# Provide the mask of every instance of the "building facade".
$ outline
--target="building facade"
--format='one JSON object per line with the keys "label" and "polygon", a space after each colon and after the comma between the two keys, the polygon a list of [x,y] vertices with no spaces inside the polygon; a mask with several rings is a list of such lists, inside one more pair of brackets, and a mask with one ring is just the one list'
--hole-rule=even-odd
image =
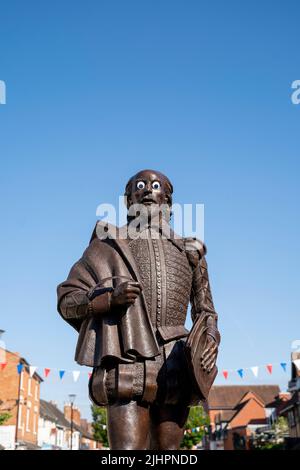
{"label": "building facade", "polygon": [[17,353],[2,349],[1,356],[6,358],[0,368],[0,413],[9,413],[9,418],[0,428],[0,444],[7,449],[15,449],[19,448],[30,449],[34,449],[38,447],[38,423],[40,408],[40,385],[43,380],[37,373],[32,371],[27,361]]}
{"label": "building facade", "polygon": [[[71,425],[62,411],[57,406],[55,402],[48,402],[44,400],[41,400],[38,436],[38,444],[42,450],[70,450],[71,446]],[[77,430],[73,429],[73,450],[79,450],[80,434]]]}
{"label": "building facade", "polygon": [[247,385],[243,386],[213,386],[204,407],[210,418],[210,433],[205,442],[205,448],[212,450],[248,450],[251,446],[251,439],[253,435],[259,428],[267,425],[272,410],[265,408],[267,404],[274,400],[280,391],[277,385]]}
{"label": "building facade", "polygon": [[280,415],[284,416],[288,419],[289,433],[290,442],[292,447],[297,446],[300,450],[300,352],[293,352],[291,356],[291,380],[289,381],[288,390],[291,396],[289,400],[285,404],[285,406],[280,409]]}
{"label": "building facade", "polygon": [[[95,450],[101,448],[101,445],[93,437],[91,430],[91,424],[86,421],[81,419],[81,414],[79,408],[73,405],[73,412],[71,412],[71,404],[65,404],[63,413],[58,407],[55,402],[48,402],[44,400],[41,400],[39,425],[38,434],[38,445],[43,450],[72,450],[87,450]],[[72,433],[71,432],[71,419],[73,420]],[[71,444],[71,437],[72,439],[72,447]]]}

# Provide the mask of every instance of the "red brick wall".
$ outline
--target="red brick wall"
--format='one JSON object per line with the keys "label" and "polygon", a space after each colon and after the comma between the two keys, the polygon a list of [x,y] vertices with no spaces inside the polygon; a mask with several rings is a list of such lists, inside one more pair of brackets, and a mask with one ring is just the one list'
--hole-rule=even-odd
{"label": "red brick wall", "polygon": [[[11,418],[4,424],[18,426],[17,435],[17,440],[29,442],[36,444],[37,442],[38,423],[40,403],[40,381],[35,374],[31,378],[29,372],[29,367],[24,364],[21,375],[18,374],[17,367],[20,361],[20,355],[17,353],[13,353],[6,351],[6,359],[7,365],[0,373],[0,399],[3,403],[1,407],[3,412],[7,410],[11,414]],[[19,411],[19,418],[17,424],[17,412],[18,408],[17,403],[18,398],[20,398]],[[20,397],[19,396],[19,386],[21,378]]]}
{"label": "red brick wall", "polygon": [[[79,426],[81,426],[81,414],[79,409],[75,406],[73,406],[73,422]],[[66,419],[70,422],[71,422],[71,405],[67,404],[64,407],[64,415]]]}
{"label": "red brick wall", "polygon": [[221,410],[209,410],[208,413],[210,421],[211,429],[213,433],[215,430],[215,418],[219,413],[220,415]]}
{"label": "red brick wall", "polygon": [[237,415],[238,416],[234,417],[230,423],[230,428],[233,428],[247,425],[251,419],[263,419],[266,417],[265,408],[259,403],[254,399],[250,399]]}
{"label": "red brick wall", "polygon": [[241,436],[245,437],[246,443],[246,449],[249,449],[249,440],[251,433],[247,430],[247,426],[250,421],[254,419],[264,419],[266,416],[265,408],[261,403],[254,398],[251,398],[249,394],[250,399],[234,418],[232,420],[229,425],[229,430],[227,436],[227,438],[224,442],[224,450],[234,450],[233,441],[233,434],[236,432]]}
{"label": "red brick wall", "polygon": [[11,425],[15,425],[16,421],[17,411],[18,389],[19,385],[19,377],[17,371],[17,364],[19,363],[20,357],[13,354],[9,352],[6,352],[6,358],[7,366],[2,370],[0,369],[0,401],[3,402],[0,406],[1,412],[8,412],[11,414],[11,418],[4,424]]}

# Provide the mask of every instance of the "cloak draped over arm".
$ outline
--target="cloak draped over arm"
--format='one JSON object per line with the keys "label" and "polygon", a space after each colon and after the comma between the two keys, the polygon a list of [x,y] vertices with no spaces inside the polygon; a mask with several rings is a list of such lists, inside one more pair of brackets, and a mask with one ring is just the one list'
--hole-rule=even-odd
{"label": "cloak draped over arm", "polygon": [[137,357],[153,358],[159,354],[158,344],[152,330],[149,326],[149,319],[142,300],[141,296],[137,297],[135,304],[122,311],[111,311],[109,307],[109,292],[102,293],[90,302],[89,298],[97,286],[105,279],[109,279],[104,287],[116,288],[118,281],[112,281],[113,278],[131,277],[131,274],[119,251],[114,248],[112,243],[94,239],[84,253],[81,259],[75,263],[70,272],[66,281],[60,284],[57,289],[58,297],[58,311],[63,318],[79,332],[79,336],[75,356],[75,360],[80,364],[91,366],[98,366],[107,360],[115,360],[119,362],[134,362]]}

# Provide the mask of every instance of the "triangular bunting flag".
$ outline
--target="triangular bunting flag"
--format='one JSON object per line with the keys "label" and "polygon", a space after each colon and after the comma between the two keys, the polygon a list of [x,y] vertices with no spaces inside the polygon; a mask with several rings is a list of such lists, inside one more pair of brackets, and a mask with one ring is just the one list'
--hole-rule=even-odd
{"label": "triangular bunting flag", "polygon": [[237,371],[241,378],[243,378],[244,373],[244,369],[240,369]]}
{"label": "triangular bunting flag", "polygon": [[80,371],[73,371],[72,373],[74,382],[77,382],[78,379],[80,374]]}
{"label": "triangular bunting flag", "polygon": [[60,379],[62,379],[65,373],[65,370],[59,370],[59,375]]}
{"label": "triangular bunting flag", "polygon": [[7,363],[2,363],[1,366],[1,370],[3,371],[7,365]]}
{"label": "triangular bunting flag", "polygon": [[281,365],[281,366],[284,371],[285,373],[286,371],[286,369],[287,363],[283,363],[285,362],[279,364]]}
{"label": "triangular bunting flag", "polygon": [[37,367],[35,366],[29,366],[29,369],[30,377],[32,377],[37,369]]}
{"label": "triangular bunting flag", "polygon": [[228,372],[229,371],[225,370],[222,372],[225,379],[229,378],[228,377]]}
{"label": "triangular bunting flag", "polygon": [[297,369],[300,370],[300,359],[296,359],[298,360],[294,360],[293,362]]}
{"label": "triangular bunting flag", "polygon": [[272,364],[268,364],[267,366],[266,364],[266,367],[269,373],[272,374],[272,368],[273,368]]}
{"label": "triangular bunting flag", "polygon": [[44,374],[46,378],[47,378],[51,370],[50,368],[44,368]]}
{"label": "triangular bunting flag", "polygon": [[257,377],[258,375],[258,368],[259,370],[258,366],[254,366],[250,368],[252,369],[251,370],[254,376]]}
{"label": "triangular bunting flag", "polygon": [[19,373],[20,375],[23,369],[23,364],[19,363],[17,366],[18,375]]}

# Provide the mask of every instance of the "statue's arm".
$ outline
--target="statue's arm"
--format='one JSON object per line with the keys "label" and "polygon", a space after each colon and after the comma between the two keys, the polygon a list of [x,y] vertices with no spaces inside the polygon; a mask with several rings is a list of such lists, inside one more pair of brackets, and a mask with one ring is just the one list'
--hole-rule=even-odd
{"label": "statue's arm", "polygon": [[74,288],[74,289],[65,294],[60,296],[60,290],[64,289],[65,283],[61,283],[58,287],[58,296],[60,297],[58,303],[58,310],[59,312],[65,320],[80,319],[84,319],[87,315],[89,300],[84,290]]}
{"label": "statue's arm", "polygon": [[189,237],[185,239],[185,247],[187,256],[193,271],[192,287],[190,299],[191,305],[191,314],[193,323],[196,320],[197,316],[204,312],[210,313],[216,321],[217,319],[217,314],[213,302],[209,279],[207,263],[205,255],[207,251],[205,245],[200,240]]}
{"label": "statue's arm", "polygon": [[220,334],[218,330],[218,317],[213,302],[209,280],[207,263],[205,258],[206,250],[205,246],[203,244],[203,249],[198,250],[198,262],[195,253],[192,257],[194,261],[193,279],[192,283],[191,302],[191,314],[193,322],[196,322],[198,316],[204,313],[206,314],[207,338],[205,348],[201,355],[200,361],[202,369],[207,372],[210,372],[213,368],[215,366],[218,352],[218,346],[220,342]]}
{"label": "statue's arm", "polygon": [[68,276],[67,280],[60,284],[57,289],[58,297],[58,311],[66,321],[72,322],[72,320],[82,320],[89,316],[98,317],[107,313],[121,311],[124,306],[126,307],[133,304],[141,291],[141,286],[138,282],[130,281],[123,282],[114,288],[107,288],[103,286],[103,277],[102,273],[107,273],[103,276],[107,278],[107,274],[111,269],[109,252],[104,257],[104,253],[107,246],[101,244],[98,240],[94,240],[84,253],[82,257],[72,268]]}
{"label": "statue's arm", "polygon": [[193,276],[191,298],[191,314],[193,322],[194,322],[197,316],[202,313],[205,312],[212,314],[216,321],[217,315],[213,302],[209,279],[207,263],[205,256],[203,255],[194,269]]}
{"label": "statue's arm", "polygon": [[89,315],[97,316],[106,313],[110,310],[110,291],[103,289],[100,295],[94,296],[93,294],[99,281],[98,277],[95,271],[92,259],[88,254],[93,253],[93,247],[90,246],[83,255],[81,259],[74,264],[66,280],[57,286],[58,307],[58,311],[66,321],[71,320],[83,320]]}
{"label": "statue's arm", "polygon": [[[67,280],[58,286],[58,297],[59,295],[58,309],[64,319],[68,320],[77,319],[84,319],[89,315],[96,316],[110,312],[110,301],[111,293],[108,291],[102,293],[91,300],[89,298],[95,288],[88,289],[75,287],[70,289],[72,278]],[[68,293],[60,295],[60,292],[64,289],[67,284],[68,288]]]}

